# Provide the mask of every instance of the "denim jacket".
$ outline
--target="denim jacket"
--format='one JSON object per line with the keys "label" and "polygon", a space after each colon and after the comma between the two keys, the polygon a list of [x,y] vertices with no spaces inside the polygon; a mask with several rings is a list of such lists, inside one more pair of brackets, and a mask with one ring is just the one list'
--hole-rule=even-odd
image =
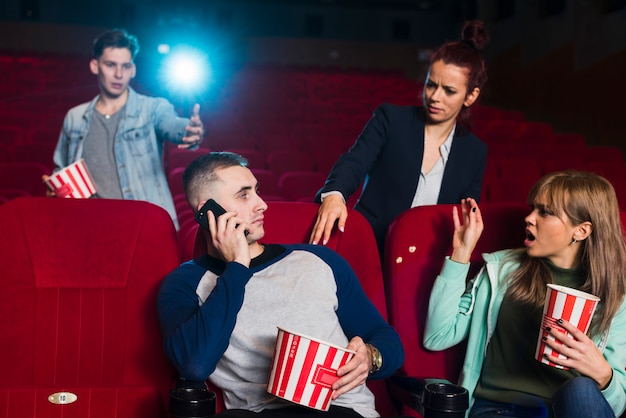
{"label": "denim jacket", "polygon": [[[509,253],[508,249],[489,254],[482,254],[486,266],[466,285],[466,279],[469,269],[469,264],[455,263],[448,256],[431,292],[423,346],[431,350],[443,350],[467,339],[467,350],[458,384],[468,389],[470,396],[470,409],[473,402],[473,393],[479,379],[487,347],[495,328],[501,304],[507,289],[505,279],[519,264],[513,261],[505,262]],[[594,341],[613,370],[613,378],[602,393],[617,416],[621,415],[626,408],[626,328],[626,301],[624,301],[613,321],[608,333],[594,337]]]}
{"label": "denim jacket", "polygon": [[[157,98],[140,95],[130,88],[124,114],[120,121],[114,141],[114,153],[123,196],[124,199],[149,201],[168,210],[178,230],[178,222],[172,197],[162,163],[163,142],[168,141],[179,144],[186,133],[185,128],[189,123],[189,119],[178,117],[172,104],[163,98]],[[53,157],[56,171],[83,158],[84,140],[88,132],[98,95],[91,101],[77,106],[69,110],[65,118],[59,140]]]}

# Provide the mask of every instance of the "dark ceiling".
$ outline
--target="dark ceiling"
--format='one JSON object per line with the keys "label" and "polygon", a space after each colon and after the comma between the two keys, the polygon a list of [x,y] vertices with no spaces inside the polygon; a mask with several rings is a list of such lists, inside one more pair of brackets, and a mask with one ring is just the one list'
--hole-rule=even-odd
{"label": "dark ceiling", "polygon": [[[272,4],[306,5],[336,7],[344,7],[364,9],[406,10],[436,11],[446,9],[450,3],[458,3],[463,0],[264,0],[265,3]],[[248,3],[254,3],[258,4],[261,0],[231,0],[231,2]]]}

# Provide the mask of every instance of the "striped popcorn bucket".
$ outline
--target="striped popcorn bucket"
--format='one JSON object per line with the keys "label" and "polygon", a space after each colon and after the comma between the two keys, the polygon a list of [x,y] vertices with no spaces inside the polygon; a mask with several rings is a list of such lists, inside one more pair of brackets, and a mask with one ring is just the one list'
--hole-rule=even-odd
{"label": "striped popcorn bucket", "polygon": [[552,284],[548,284],[543,314],[542,327],[538,337],[536,353],[536,359],[545,364],[561,369],[567,370],[568,368],[554,363],[545,358],[543,354],[549,354],[565,360],[566,356],[558,353],[550,348],[543,339],[544,337],[559,344],[561,344],[545,330],[547,326],[571,337],[573,336],[556,322],[559,319],[567,320],[583,332],[586,333],[588,329],[596,307],[600,299],[593,295],[574,289],[562,286]]}
{"label": "striped popcorn bucket", "polygon": [[74,163],[51,175],[45,183],[49,189],[55,193],[57,197],[66,198],[88,198],[92,196],[96,193],[96,189],[90,174],[83,159]]}
{"label": "striped popcorn bucket", "polygon": [[327,411],[330,407],[332,391],[331,385],[338,379],[337,369],[346,364],[354,355],[352,351],[299,334],[278,327],[278,331],[272,366],[268,383],[267,391],[276,396],[298,404],[318,410]]}

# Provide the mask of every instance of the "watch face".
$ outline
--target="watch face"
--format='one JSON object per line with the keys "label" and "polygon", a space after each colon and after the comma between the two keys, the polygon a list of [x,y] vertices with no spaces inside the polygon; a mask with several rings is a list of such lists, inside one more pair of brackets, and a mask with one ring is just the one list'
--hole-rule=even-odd
{"label": "watch face", "polygon": [[370,373],[372,373],[378,371],[382,365],[382,356],[378,349],[372,345],[368,345],[370,349],[371,357],[371,368]]}
{"label": "watch face", "polygon": [[375,363],[376,368],[379,369],[382,365],[382,357],[379,351],[380,350],[375,349],[375,353],[374,357]]}

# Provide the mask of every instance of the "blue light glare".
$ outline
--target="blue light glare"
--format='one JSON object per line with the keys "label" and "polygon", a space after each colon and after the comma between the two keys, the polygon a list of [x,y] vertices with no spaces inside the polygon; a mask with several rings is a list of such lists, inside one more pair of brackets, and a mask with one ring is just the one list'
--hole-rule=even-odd
{"label": "blue light glare", "polygon": [[159,53],[164,55],[169,54],[170,50],[170,45],[168,44],[160,44],[157,46],[157,50]]}
{"label": "blue light glare", "polygon": [[207,89],[212,80],[213,76],[211,66],[208,60],[206,53],[194,48],[184,46],[172,47],[169,53],[165,55],[162,62],[161,77],[167,88],[171,92],[184,93],[201,92]]}

